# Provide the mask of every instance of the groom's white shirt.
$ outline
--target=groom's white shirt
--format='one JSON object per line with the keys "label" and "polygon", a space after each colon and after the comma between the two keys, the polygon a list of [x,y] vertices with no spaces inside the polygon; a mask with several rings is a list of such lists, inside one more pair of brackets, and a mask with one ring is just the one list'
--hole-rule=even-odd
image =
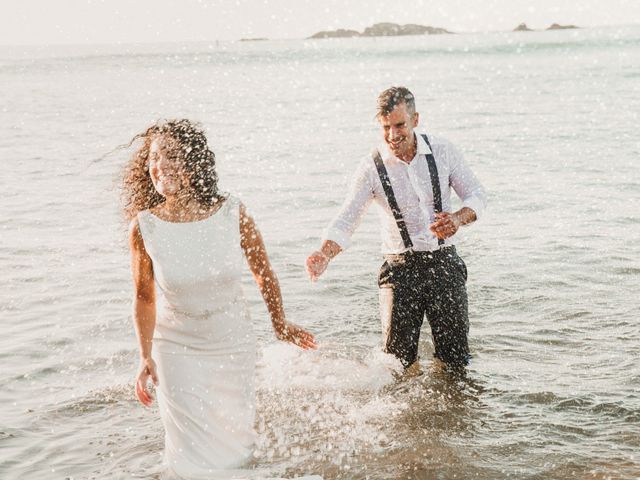
{"label": "groom's white shirt", "polygon": [[[399,207],[416,251],[430,251],[439,249],[437,237],[429,230],[429,226],[434,220],[433,193],[426,155],[432,152],[437,166],[441,192],[443,212],[451,212],[451,190],[455,191],[462,201],[462,206],[470,208],[476,213],[476,217],[480,218],[486,206],[487,198],[486,192],[465,161],[460,151],[448,141],[436,136],[428,135],[432,150],[428,146],[417,130],[417,152],[412,161],[408,164],[395,157],[385,145],[379,148],[385,166]],[[356,171],[348,194],[337,216],[333,219],[323,235],[323,240],[333,240],[344,250],[352,244],[350,239],[372,201],[376,202],[379,207],[382,241],[382,253],[387,254],[396,254],[406,251],[395,220],[389,206],[371,155],[361,161]],[[453,245],[455,236],[445,240],[445,245]]]}

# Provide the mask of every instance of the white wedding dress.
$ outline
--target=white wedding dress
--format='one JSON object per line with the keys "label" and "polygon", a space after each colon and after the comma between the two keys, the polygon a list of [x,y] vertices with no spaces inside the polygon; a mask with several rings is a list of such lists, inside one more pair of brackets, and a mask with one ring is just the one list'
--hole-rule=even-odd
{"label": "white wedding dress", "polygon": [[157,317],[152,354],[158,366],[159,385],[157,395],[160,412],[165,431],[165,460],[171,475],[190,480],[220,478],[229,478],[229,471],[242,466],[251,456],[254,437],[255,396],[254,391],[255,339],[241,285],[241,273],[245,264],[240,242],[239,221],[239,200],[230,196],[218,211],[207,219],[186,223],[167,222],[146,211],[139,213],[138,220],[145,247],[152,260],[156,286]]}

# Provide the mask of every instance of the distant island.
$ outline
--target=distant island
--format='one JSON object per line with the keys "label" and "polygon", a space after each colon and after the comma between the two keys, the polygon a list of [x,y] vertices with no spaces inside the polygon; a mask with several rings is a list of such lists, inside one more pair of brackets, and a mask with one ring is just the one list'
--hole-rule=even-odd
{"label": "distant island", "polygon": [[[545,30],[554,30],[571,29],[575,29],[580,28],[574,25],[562,25],[555,23],[554,23]],[[527,27],[526,23],[522,23],[512,30],[515,32],[518,31],[525,31],[529,32],[534,31],[536,31]]]}
{"label": "distant island", "polygon": [[580,28],[574,25],[560,25],[556,23],[554,23],[545,30],[550,30],[569,29],[575,29]]}
{"label": "distant island", "polygon": [[518,25],[513,31],[533,31],[533,30],[527,27],[526,23],[522,23]]}
{"label": "distant island", "polygon": [[354,30],[342,29],[318,32],[307,38],[312,39],[339,38],[364,37],[395,36],[445,34],[449,34],[454,33],[442,28],[413,24],[400,25],[393,23],[378,23],[368,27],[361,33]]}
{"label": "distant island", "polygon": [[321,31],[316,33],[308,38],[313,39],[336,38],[344,38],[357,37],[361,36],[360,32],[354,30],[338,29],[339,30],[325,31]]}
{"label": "distant island", "polygon": [[[341,29],[322,31],[318,32],[307,38],[312,39],[342,38],[365,37],[409,36],[415,35],[453,34],[454,33],[444,28],[434,27],[415,24],[407,24],[403,25],[387,22],[377,23],[369,27],[365,28],[363,32],[350,29]],[[555,30],[576,29],[581,28],[575,25],[563,25],[554,23],[544,30]],[[512,30],[515,32],[533,32],[537,30],[529,28],[524,21]],[[267,38],[241,38],[240,42],[253,42],[270,40]]]}

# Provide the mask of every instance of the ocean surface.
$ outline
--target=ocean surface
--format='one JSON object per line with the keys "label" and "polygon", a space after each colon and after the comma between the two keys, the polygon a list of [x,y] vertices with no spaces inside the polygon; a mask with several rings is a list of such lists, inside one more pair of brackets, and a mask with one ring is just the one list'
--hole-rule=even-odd
{"label": "ocean surface", "polygon": [[[321,346],[317,352],[303,352],[274,340],[265,308],[248,272],[244,283],[259,341],[257,443],[250,469],[265,477],[316,474],[328,479],[640,479],[640,26],[543,32],[200,44],[0,49],[0,327],[0,477],[5,480],[159,478],[164,436],[156,407],[143,408],[134,397],[137,352],[131,317],[132,292],[125,226],[119,207],[118,175],[131,149],[113,150],[159,118],[186,117],[203,123],[217,157],[222,188],[239,196],[256,219],[281,282],[288,318],[314,331]],[[376,278],[381,261],[377,217],[373,206],[354,238],[354,247],[340,255],[317,284],[309,283],[302,264],[342,202],[353,168],[381,139],[374,118],[376,94],[393,84],[407,85],[415,94],[423,128],[456,143],[491,195],[485,217],[459,233],[456,244],[469,269],[472,362],[465,377],[453,378],[433,367],[431,335],[425,322],[421,339],[421,373],[403,376],[394,360],[381,353]]]}

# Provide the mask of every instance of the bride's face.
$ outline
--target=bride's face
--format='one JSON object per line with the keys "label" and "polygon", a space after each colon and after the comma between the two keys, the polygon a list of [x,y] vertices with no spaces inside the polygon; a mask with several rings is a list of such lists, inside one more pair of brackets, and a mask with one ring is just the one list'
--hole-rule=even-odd
{"label": "bride's face", "polygon": [[183,162],[176,153],[176,149],[170,140],[159,136],[152,139],[149,152],[149,171],[152,182],[157,192],[166,197],[175,196],[186,188],[188,188],[189,180],[185,172]]}

